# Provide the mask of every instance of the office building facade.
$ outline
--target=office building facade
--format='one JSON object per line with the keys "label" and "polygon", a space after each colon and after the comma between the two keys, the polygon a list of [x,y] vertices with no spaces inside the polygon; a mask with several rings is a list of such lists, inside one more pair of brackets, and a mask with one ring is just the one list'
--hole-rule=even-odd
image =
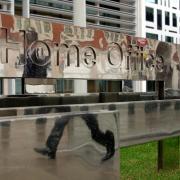
{"label": "office building facade", "polygon": [[180,43],[180,1],[178,0],[142,0],[141,3],[142,12],[145,8],[145,14],[141,18],[142,22],[138,24],[142,29],[141,36],[162,41],[173,43]]}

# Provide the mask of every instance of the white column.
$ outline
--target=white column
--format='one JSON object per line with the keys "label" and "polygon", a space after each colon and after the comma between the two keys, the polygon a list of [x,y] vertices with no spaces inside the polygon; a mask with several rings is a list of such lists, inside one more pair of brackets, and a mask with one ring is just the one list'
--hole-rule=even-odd
{"label": "white column", "polygon": [[136,36],[139,37],[144,37],[145,39],[146,35],[146,21],[145,16],[146,18],[145,9],[145,0],[137,0],[136,3],[136,25],[137,23],[136,28]]}
{"label": "white column", "polygon": [[146,81],[133,81],[133,92],[146,92]]}
{"label": "white column", "polygon": [[11,3],[10,8],[10,14],[13,15],[15,14],[15,7],[14,0],[10,0]]}
{"label": "white column", "polygon": [[[77,26],[86,27],[86,0],[73,0],[73,21],[75,26]],[[77,93],[87,93],[87,80],[74,80],[74,92]]]}
{"label": "white column", "polygon": [[[3,79],[3,95],[14,95],[15,93],[16,88],[15,87],[15,79]],[[15,10],[14,5],[14,0],[10,0],[10,6],[9,10],[11,15],[14,15],[14,8]],[[3,9],[8,7],[5,7],[7,6],[3,7]]]}
{"label": "white column", "polygon": [[[145,38],[146,36],[146,21],[145,16],[146,18],[145,13],[145,0],[137,0],[136,3],[136,25],[137,23],[136,30],[136,35],[137,37],[141,37]],[[146,92],[146,81],[133,81],[133,91],[136,92]]]}
{"label": "white column", "polygon": [[30,1],[28,0],[23,0],[22,3],[23,1],[22,8],[23,6],[22,11],[22,16],[28,18],[30,18]]}
{"label": "white column", "polygon": [[75,26],[87,27],[86,26],[86,1],[84,0],[73,0],[73,21]]}

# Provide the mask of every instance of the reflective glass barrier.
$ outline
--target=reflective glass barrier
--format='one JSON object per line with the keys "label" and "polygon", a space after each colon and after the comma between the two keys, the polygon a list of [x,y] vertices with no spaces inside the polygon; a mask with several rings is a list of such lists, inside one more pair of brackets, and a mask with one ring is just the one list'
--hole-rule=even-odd
{"label": "reflective glass barrier", "polygon": [[[161,140],[172,137],[176,137],[180,135],[180,123],[179,118],[180,100],[164,100],[160,101],[121,102],[112,103],[84,104],[35,107],[0,108],[0,141],[2,145],[0,147],[0,169],[0,177],[9,177],[15,174],[20,180],[23,174],[19,172],[33,173],[37,177],[60,178],[67,179],[73,176],[75,180],[82,176],[85,179],[92,178],[98,180],[102,178],[110,179],[119,179],[119,157],[118,148],[157,140]],[[163,164],[166,165],[169,160],[163,157],[167,154],[162,154]],[[55,147],[53,153],[50,151],[51,147]],[[167,143],[164,141],[162,145],[164,147]],[[52,160],[56,157],[56,161]]]}
{"label": "reflective glass barrier", "polygon": [[[125,146],[147,142],[149,141],[162,139],[168,137],[179,135],[180,133],[179,126],[180,128],[180,123],[179,118],[180,100],[163,100],[159,101],[157,100],[155,101],[151,101],[129,102],[103,103],[97,104],[85,104],[89,109],[89,111],[93,111],[105,109],[118,110],[120,115],[118,118],[119,127],[120,145]],[[9,116],[14,116],[12,117],[17,118],[17,116],[22,117],[26,115],[31,115],[46,114],[46,116],[50,116],[53,113],[68,112],[66,111],[73,112],[80,111],[84,104],[78,104],[74,105],[64,105],[54,106],[32,107],[5,108],[0,108],[0,113],[1,119],[9,118]]]}
{"label": "reflective glass barrier", "polygon": [[[76,180],[82,179],[91,180],[93,179],[100,180],[104,179],[109,180],[119,180],[119,152],[118,148],[119,146],[117,124],[118,111],[105,111],[105,110],[93,112],[88,112],[88,107],[81,107],[82,112],[45,114],[38,115],[16,116],[18,117],[10,116],[5,118],[1,117],[0,124],[0,179],[27,180],[41,180],[39,179],[48,180],[60,180],[58,179],[69,180],[71,179]],[[67,107],[66,112],[70,110]]]}

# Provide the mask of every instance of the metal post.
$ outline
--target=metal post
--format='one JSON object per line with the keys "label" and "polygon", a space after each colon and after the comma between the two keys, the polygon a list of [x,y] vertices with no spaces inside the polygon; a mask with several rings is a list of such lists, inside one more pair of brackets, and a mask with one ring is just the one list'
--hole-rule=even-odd
{"label": "metal post", "polygon": [[[172,137],[174,138],[170,138],[158,141],[158,170],[165,169],[170,169],[179,168],[180,157],[179,150],[180,150],[179,143],[179,137]],[[163,100],[165,98],[164,91],[164,82],[162,81],[157,81],[156,84],[156,89],[157,95],[159,100]]]}
{"label": "metal post", "polygon": [[163,100],[165,98],[164,95],[165,97],[164,92],[164,81],[156,81],[156,90],[157,96],[159,100]]}
{"label": "metal post", "polygon": [[[86,1],[84,0],[74,0],[73,3],[73,21],[75,26],[87,27],[86,26]],[[87,80],[74,80],[74,92],[77,93],[87,93]]]}

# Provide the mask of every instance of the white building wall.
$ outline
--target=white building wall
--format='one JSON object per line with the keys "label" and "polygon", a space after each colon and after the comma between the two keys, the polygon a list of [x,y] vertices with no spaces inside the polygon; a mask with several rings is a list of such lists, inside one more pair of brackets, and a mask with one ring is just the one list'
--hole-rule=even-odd
{"label": "white building wall", "polygon": [[[146,11],[146,7],[149,7],[154,9],[154,22],[146,21],[146,19],[144,19],[145,21],[145,23],[141,23],[142,28],[144,28],[144,32],[142,32],[143,35],[147,33],[157,34],[158,36],[158,40],[165,41],[167,36],[173,37],[173,43],[180,43],[180,7],[179,9],[180,4],[179,0],[158,0],[158,4],[151,3],[144,0],[145,2],[144,4],[144,8],[141,8],[141,11]],[[161,10],[162,12],[162,30],[158,30],[157,25],[157,10]],[[165,12],[169,12],[170,16],[170,25],[166,25],[165,22]],[[177,17],[177,27],[173,27],[173,19],[172,21],[173,12]],[[146,18],[146,13],[145,16]]]}
{"label": "white building wall", "polygon": [[[87,27],[86,26],[86,0],[79,0],[77,1],[73,1],[73,21],[75,26]],[[87,80],[74,80],[74,93],[79,93],[79,94],[83,93],[87,93]]]}

